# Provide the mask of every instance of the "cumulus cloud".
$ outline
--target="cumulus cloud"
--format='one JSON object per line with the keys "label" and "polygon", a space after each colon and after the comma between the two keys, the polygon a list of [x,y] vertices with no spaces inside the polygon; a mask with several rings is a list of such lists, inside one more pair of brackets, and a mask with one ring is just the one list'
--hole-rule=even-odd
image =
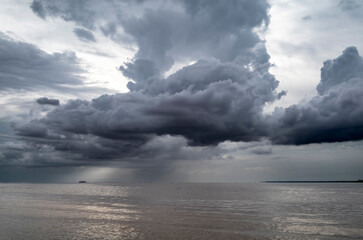
{"label": "cumulus cloud", "polygon": [[290,144],[303,144],[327,142],[334,142],[355,140],[359,140],[363,139],[363,124],[361,120],[363,117],[363,60],[355,47],[349,47],[343,51],[342,55],[335,59],[326,61],[321,70],[321,81],[317,87],[318,95],[314,97],[309,101],[294,105],[284,109],[280,109],[276,111],[274,117],[276,122],[271,125],[271,138],[275,143]]}
{"label": "cumulus cloud", "polygon": [[[40,16],[47,16],[60,17],[67,21],[72,21],[89,30],[100,30],[104,35],[125,43],[133,39],[132,45],[135,41],[139,49],[133,60],[144,59],[152,62],[160,72],[166,72],[176,61],[191,60],[209,57],[213,57],[223,61],[232,61],[238,58],[248,64],[251,48],[261,41],[254,28],[263,24],[268,25],[269,19],[267,11],[269,6],[265,0],[251,1],[232,1],[227,4],[217,1],[207,1],[203,0],[193,1],[122,1],[118,2],[110,1],[90,1],[84,2],[35,0],[32,5],[33,11]],[[135,62],[131,61],[125,67],[129,67]]]}
{"label": "cumulus cloud", "polygon": [[333,60],[328,60],[324,62],[324,65],[321,70],[321,80],[317,87],[319,95],[323,95],[331,88],[342,83],[350,81],[350,79],[356,78],[363,79],[363,62],[361,56],[359,56],[358,50],[354,47],[349,47],[344,50],[342,55],[337,58]]}
{"label": "cumulus cloud", "polygon": [[[322,78],[318,88],[319,94],[310,100],[282,109],[277,109],[272,115],[262,116],[262,110],[264,103],[272,101],[278,97],[274,90],[277,85],[273,77],[229,64],[201,61],[180,70],[166,79],[153,78],[154,84],[136,91],[123,94],[101,96],[90,102],[78,100],[72,101],[49,113],[46,118],[17,128],[19,135],[52,139],[61,139],[66,136],[70,141],[92,135],[96,145],[88,140],[81,144],[71,144],[74,152],[89,152],[88,158],[97,156],[96,151],[101,156],[109,158],[123,154],[123,159],[134,159],[153,158],[148,154],[153,153],[155,158],[160,155],[168,156],[173,152],[175,158],[181,158],[172,146],[167,146],[166,142],[177,142],[177,145],[192,148],[196,146],[211,146],[227,141],[254,141],[267,137],[275,144],[302,144],[359,140],[363,138],[362,126],[363,102],[362,59],[354,47],[349,47],[336,59],[326,61],[321,70]],[[256,154],[271,154],[271,145],[250,147],[250,152]],[[221,153],[219,147],[212,153],[216,155]],[[349,77],[344,74],[338,79],[339,73],[349,73]],[[63,148],[58,145],[57,150],[66,150]]]}
{"label": "cumulus cloud", "polygon": [[244,141],[255,140],[264,135],[264,126],[262,120],[262,109],[265,103],[272,101],[279,98],[274,91],[279,83],[269,74],[261,70],[261,72],[238,67],[232,64],[221,64],[217,62],[200,62],[184,68],[166,79],[155,79],[154,88],[148,87],[141,90],[122,94],[101,96],[90,102],[77,100],[71,101],[48,114],[44,124],[56,131],[64,131],[95,135],[112,138],[123,138],[128,135],[138,138],[153,134],[162,135],[167,134],[183,136],[189,140],[191,145],[205,145],[216,144],[225,140]]}
{"label": "cumulus cloud", "polygon": [[[268,12],[269,6],[266,1],[233,1],[229,4],[224,4],[219,1],[157,1],[152,4],[148,1],[114,3],[106,0],[102,7],[96,6],[96,2],[52,1],[33,1],[32,10],[44,19],[49,16],[62,18],[67,21],[73,21],[84,29],[101,31],[105,36],[113,37],[120,30],[136,43],[138,50],[133,59],[123,64],[119,69],[130,81],[128,85],[130,92],[122,94],[100,96],[91,101],[73,100],[48,113],[45,118],[16,127],[17,135],[33,139],[49,139],[48,145],[56,151],[78,154],[89,161],[93,159],[132,162],[142,162],[146,159],[152,159],[164,166],[171,159],[196,159],[218,156],[223,150],[217,144],[226,141],[257,141],[268,133],[262,112],[264,105],[274,101],[286,93],[275,92],[279,82],[269,73],[269,56],[257,29],[266,27],[269,21]],[[167,77],[163,76],[176,62],[195,61],[195,63],[185,67]],[[127,4],[129,12],[125,13],[122,4]]]}
{"label": "cumulus cloud", "polygon": [[79,85],[83,84],[82,77],[78,75],[84,72],[79,66],[79,60],[73,52],[66,52],[49,54],[41,50],[34,45],[23,42],[16,41],[8,37],[4,34],[0,33],[0,91],[8,89],[24,89],[28,90],[51,87],[57,89],[65,89],[69,86]]}
{"label": "cumulus cloud", "polygon": [[[158,2],[140,1],[114,3],[110,1],[102,2],[102,7],[96,7],[95,2],[53,1],[34,1],[33,11],[43,18],[47,16],[60,17],[67,21],[72,21],[88,30],[100,30],[105,36],[114,37],[120,30],[134,41],[138,50],[133,58],[118,68],[130,80],[128,93],[101,96],[90,101],[72,100],[54,109],[43,118],[15,128],[18,135],[31,139],[47,139],[48,143],[39,142],[35,145],[46,146],[59,153],[70,153],[76,163],[97,164],[109,161],[125,162],[131,165],[150,166],[150,159],[157,167],[168,166],[170,159],[199,159],[219,156],[225,150],[220,146],[225,142],[257,142],[262,139],[268,139],[274,144],[303,144],[363,139],[362,128],[363,107],[362,60],[354,46],[346,49],[341,57],[325,62],[321,72],[321,81],[317,88],[319,94],[311,99],[284,109],[280,108],[270,115],[263,114],[264,106],[283,96],[285,92],[275,92],[279,82],[269,72],[269,55],[257,30],[269,24],[267,1],[235,1],[225,4],[220,1],[201,1],[162,1]],[[272,154],[271,145],[251,147],[250,153],[262,155]],[[191,62],[195,62],[168,76],[164,74],[177,62]],[[126,13],[119,7],[127,3],[131,12]],[[42,160],[39,164],[48,164]]]}
{"label": "cumulus cloud", "polygon": [[42,97],[44,98],[40,98],[36,100],[37,103],[41,105],[51,105],[58,106],[60,103],[61,102],[57,99],[50,99],[46,97]]}
{"label": "cumulus cloud", "polygon": [[[162,73],[170,69],[175,62],[211,58],[217,59],[221,62],[237,62],[241,65],[250,63],[252,59],[257,60],[258,58],[265,63],[269,58],[267,54],[262,52],[256,53],[251,50],[262,41],[253,29],[264,24],[268,24],[268,20],[267,10],[270,6],[264,1],[233,1],[228,4],[221,3],[220,1],[180,1],[173,9],[158,8],[145,11],[141,17],[132,17],[126,20],[123,25],[124,31],[135,39],[138,49],[133,61],[125,64],[127,69],[133,69],[138,67],[132,65],[139,64],[138,60],[148,61],[153,67]],[[153,76],[146,75],[146,79]],[[125,76],[129,76],[125,70]],[[138,79],[132,79],[136,81],[141,81]]]}

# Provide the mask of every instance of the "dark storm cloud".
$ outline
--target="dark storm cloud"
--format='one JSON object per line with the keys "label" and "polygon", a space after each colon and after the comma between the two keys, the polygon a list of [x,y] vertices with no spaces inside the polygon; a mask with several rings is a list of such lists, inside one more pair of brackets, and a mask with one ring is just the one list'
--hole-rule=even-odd
{"label": "dark storm cloud", "polygon": [[[121,72],[131,80],[128,85],[130,93],[102,96],[91,101],[73,100],[48,113],[44,119],[36,120],[22,126],[16,126],[17,135],[33,139],[49,139],[48,146],[59,152],[69,152],[80,155],[82,159],[92,162],[115,160],[149,165],[148,159],[152,159],[159,166],[166,166],[169,159],[197,159],[217,156],[223,151],[215,145],[226,140],[237,141],[254,141],[267,134],[267,129],[263,121],[262,109],[266,103],[272,102],[282,96],[284,92],[276,93],[278,82],[268,71],[270,66],[269,59],[264,43],[257,33],[256,29],[267,25],[269,21],[268,12],[269,5],[264,1],[231,1],[229,5],[218,1],[186,1],[134,2],[121,2],[117,5],[109,1],[102,2],[103,6],[97,6],[96,2],[52,1],[33,1],[42,7],[32,9],[37,13],[38,9],[44,9],[44,16],[60,17],[90,30],[100,30],[106,36],[113,37],[120,28],[134,40],[138,49],[133,59],[120,67]],[[166,78],[162,76],[174,63],[181,61],[197,61]],[[119,7],[123,4],[129,5],[130,13]],[[90,18],[83,17],[91,14]]]}
{"label": "dark storm cloud", "polygon": [[[363,139],[362,132],[363,103],[362,60],[355,48],[349,48],[338,58],[324,63],[317,96],[308,101],[282,109],[278,109],[271,115],[262,114],[264,106],[283,96],[286,92],[275,92],[279,82],[269,72],[269,55],[256,29],[268,24],[268,4],[264,1],[232,1],[228,4],[217,1],[190,1],[132,2],[122,2],[118,5],[109,1],[102,2],[102,7],[97,7],[94,1],[35,1],[43,7],[34,9],[44,9],[44,16],[60,17],[90,30],[100,30],[107,36],[113,36],[120,28],[133,39],[139,49],[133,58],[118,69],[130,80],[128,93],[101,96],[91,101],[73,100],[56,108],[43,118],[15,128],[18,135],[33,139],[47,139],[48,143],[38,142],[33,146],[46,146],[45,151],[51,148],[60,160],[65,153],[71,154],[73,161],[59,160],[59,164],[101,164],[110,161],[119,161],[148,169],[152,165],[168,169],[170,159],[202,159],[220,155],[223,151],[218,144],[228,141],[257,141],[268,138],[276,144],[302,144]],[[176,62],[196,62],[167,77],[163,76]],[[267,145],[249,149],[250,153],[264,155],[272,153],[271,147]],[[36,153],[37,159],[33,161],[36,166],[56,164],[58,160],[47,160]],[[130,5],[129,14],[119,7],[123,4]]]}
{"label": "dark storm cloud", "polygon": [[[120,67],[121,73],[134,81],[127,84],[132,93],[109,96],[103,96],[91,102],[72,102],[57,112],[50,113],[46,124],[50,126],[57,122],[56,128],[61,131],[76,131],[85,134],[92,134],[104,137],[121,138],[126,135],[141,138],[154,134],[159,135],[169,134],[185,136],[194,145],[216,144],[225,140],[256,140],[265,130],[261,123],[261,112],[265,103],[273,101],[282,95],[274,92],[279,83],[268,73],[269,57],[262,41],[254,29],[268,23],[269,19],[267,11],[269,7],[266,1],[232,1],[228,4],[224,4],[219,1],[199,1],[153,2],[152,8],[147,1],[134,3],[123,2],[119,5],[106,1],[102,10],[106,12],[120,10],[116,23],[135,40],[138,50],[133,60]],[[115,28],[112,16],[105,17],[99,7],[95,7],[96,2],[75,2],[36,1],[47,10],[47,14],[60,17],[91,29],[101,26],[98,22],[100,17],[105,20],[110,28],[100,28],[110,35]],[[161,75],[177,61],[187,59],[191,60],[200,58],[207,59],[187,67],[165,79]],[[135,16],[128,14],[118,7],[125,3],[130,7],[137,5],[139,10]],[[62,116],[70,116],[64,121],[52,121]],[[93,16],[87,21],[82,16],[87,13]],[[88,115],[87,119],[83,115],[85,111],[78,111],[78,107],[84,109]],[[76,124],[83,119],[90,122]],[[70,117],[74,128],[68,123]],[[107,116],[107,118],[97,119],[101,116]],[[97,106],[102,103],[102,107]]]}
{"label": "dark storm cloud", "polygon": [[329,142],[337,142],[363,139],[363,62],[362,58],[355,47],[350,47],[343,51],[342,55],[335,59],[326,61],[321,70],[321,81],[317,87],[319,95],[312,98],[310,101],[291,106],[285,109],[281,109],[275,112],[276,122],[271,125],[271,138],[275,143],[290,144],[303,144]]}
{"label": "dark storm cloud", "polygon": [[[215,145],[226,140],[239,141],[248,141],[257,140],[266,134],[266,127],[263,122],[262,109],[265,102],[272,101],[278,97],[274,92],[277,82],[273,77],[265,72],[253,72],[244,68],[239,68],[235,65],[201,61],[191,66],[186,67],[168,78],[155,80],[160,87],[159,92],[150,88],[150,93],[139,91],[113,95],[105,95],[90,101],[74,100],[60,106],[56,110],[49,112],[45,118],[16,128],[17,134],[31,139],[28,143],[37,141],[37,145],[46,145],[59,155],[73,161],[51,161],[47,158],[39,158],[39,153],[32,155],[38,157],[29,165],[46,166],[100,165],[115,161],[127,163],[126,167],[135,169],[140,176],[159,177],[171,170],[171,160],[188,160],[209,159],[219,156],[226,151]],[[267,154],[269,150],[256,148],[252,153],[259,154]],[[46,139],[48,142],[40,142],[36,139]]]}
{"label": "dark storm cloud", "polygon": [[35,46],[27,43],[15,41],[0,32],[0,91],[8,89],[35,89],[51,87],[60,89],[65,88],[65,85],[78,85],[82,84],[82,78],[78,75],[84,71],[77,65],[79,61],[74,52],[55,53],[51,54],[44,52]]}
{"label": "dark storm cloud", "polygon": [[41,105],[51,105],[58,106],[60,103],[61,102],[57,99],[50,99],[46,97],[42,97],[44,98],[40,98],[36,100],[37,103]]}
{"label": "dark storm cloud", "polygon": [[216,147],[195,147],[189,146],[186,139],[182,137],[166,135],[153,137],[148,141],[139,141],[107,139],[102,137],[79,135],[68,136],[64,138],[29,137],[13,136],[9,135],[8,137],[17,140],[16,143],[8,142],[4,144],[0,144],[0,166],[48,167],[81,166],[100,166],[118,163],[125,167],[135,169],[154,169],[153,171],[158,172],[158,169],[169,165],[170,160],[186,160],[209,159],[218,156],[226,150]]}
{"label": "dark storm cloud", "polygon": [[348,82],[352,79],[356,78],[361,79],[363,78],[363,61],[361,56],[359,56],[358,50],[354,47],[349,47],[344,50],[343,54],[337,58],[333,60],[328,60],[324,62],[324,66],[321,69],[321,80],[317,87],[319,95],[323,95],[324,94],[333,87],[343,83]]}
{"label": "dark storm cloud", "polygon": [[96,42],[96,40],[92,32],[85,29],[79,28],[75,28],[73,32],[74,32],[79,39],[83,41],[87,41]]}
{"label": "dark storm cloud", "polygon": [[[58,132],[70,132],[82,134],[91,134],[108,138],[121,139],[131,136],[138,139],[154,134],[161,135],[168,134],[185,136],[194,145],[205,145],[216,144],[225,140],[242,141],[255,140],[264,135],[264,125],[262,121],[262,109],[265,103],[277,99],[277,94],[273,91],[279,83],[263,69],[259,71],[251,71],[246,68],[241,68],[233,64],[221,64],[217,62],[208,62],[202,61],[184,68],[166,79],[155,79],[154,88],[148,87],[139,91],[109,96],[105,95],[95,99],[91,102],[78,100],[70,102],[49,113],[44,121],[39,124]],[[33,131],[36,127],[28,126]]]}

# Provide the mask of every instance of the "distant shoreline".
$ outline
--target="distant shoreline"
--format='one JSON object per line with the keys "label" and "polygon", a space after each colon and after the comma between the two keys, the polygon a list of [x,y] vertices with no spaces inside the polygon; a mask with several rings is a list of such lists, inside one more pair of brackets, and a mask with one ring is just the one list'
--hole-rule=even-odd
{"label": "distant shoreline", "polygon": [[363,180],[356,180],[354,181],[263,181],[263,183],[363,183]]}

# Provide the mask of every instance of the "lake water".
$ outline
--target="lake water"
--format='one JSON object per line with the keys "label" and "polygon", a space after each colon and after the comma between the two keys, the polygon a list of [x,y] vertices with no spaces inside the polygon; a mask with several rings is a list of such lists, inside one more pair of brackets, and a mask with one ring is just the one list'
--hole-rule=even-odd
{"label": "lake water", "polygon": [[145,183],[128,185],[122,184],[0,184],[0,239],[248,239],[330,239],[363,239],[363,183],[324,183],[320,184],[290,183],[276,183],[188,184],[151,184]]}

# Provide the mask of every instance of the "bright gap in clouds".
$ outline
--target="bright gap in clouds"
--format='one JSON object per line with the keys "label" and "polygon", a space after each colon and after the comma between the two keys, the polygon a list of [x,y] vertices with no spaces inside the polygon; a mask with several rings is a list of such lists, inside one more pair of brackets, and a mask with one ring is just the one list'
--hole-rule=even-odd
{"label": "bright gap in clouds", "polygon": [[361,20],[363,20],[362,7],[358,4],[356,8],[348,9],[343,6],[344,1],[336,0],[324,0],[318,1],[310,0],[302,1],[280,0],[270,0],[271,7],[270,12],[270,23],[265,35],[267,50],[271,57],[270,62],[275,65],[269,70],[280,82],[278,89],[279,91],[286,90],[288,94],[280,100],[266,106],[265,111],[270,113],[276,106],[286,107],[304,100],[307,100],[316,95],[316,87],[320,80],[320,70],[325,60],[337,58],[347,46],[356,46],[359,52],[363,52],[363,33],[361,30]]}
{"label": "bright gap in clouds", "polygon": [[128,61],[135,53],[137,49],[133,46],[124,46],[111,40],[98,31],[93,32],[96,42],[79,40],[74,33],[74,29],[79,27],[73,22],[67,22],[59,18],[49,18],[45,21],[34,14],[30,7],[32,1],[14,1],[6,0],[1,2],[0,15],[0,20],[2,23],[0,27],[0,31],[6,34],[15,40],[33,44],[42,50],[50,54],[58,52],[70,51],[75,52],[78,58],[81,59],[81,67],[88,72],[82,74],[85,78],[85,85],[91,87],[107,88],[110,91],[88,94],[90,95],[81,94],[76,97],[89,99],[106,93],[127,92],[126,84],[128,80],[123,76],[117,68],[124,62]]}

